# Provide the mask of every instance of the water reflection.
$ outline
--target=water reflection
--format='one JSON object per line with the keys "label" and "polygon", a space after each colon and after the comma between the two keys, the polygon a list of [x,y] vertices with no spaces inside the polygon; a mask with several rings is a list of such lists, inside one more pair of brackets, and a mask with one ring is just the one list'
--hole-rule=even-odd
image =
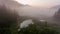
{"label": "water reflection", "polygon": [[33,24],[32,19],[28,19],[28,20],[23,21],[20,26],[21,28],[26,27],[30,24]]}

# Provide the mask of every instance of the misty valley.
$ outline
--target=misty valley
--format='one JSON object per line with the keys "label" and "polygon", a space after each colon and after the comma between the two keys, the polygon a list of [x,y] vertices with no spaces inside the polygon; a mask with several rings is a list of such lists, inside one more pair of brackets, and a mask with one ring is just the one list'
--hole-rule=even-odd
{"label": "misty valley", "polygon": [[[56,13],[59,12],[60,9],[59,8],[53,8],[51,7],[51,8],[40,8],[41,7],[37,8],[37,7],[25,6],[17,9],[18,12],[20,16],[26,16],[26,17],[30,17],[30,18],[36,18],[40,20],[46,20],[46,21],[51,21],[54,22],[54,19],[55,17],[54,17]],[[58,17],[58,16],[57,17]],[[53,21],[52,20],[53,20]]]}
{"label": "misty valley", "polygon": [[[35,20],[36,18],[36,22],[38,20],[43,23],[47,22],[47,25],[52,27],[57,30],[60,31],[60,15],[59,17],[60,12],[60,8],[52,8],[54,7],[48,8],[39,8],[28,6],[24,6],[26,7],[22,7],[17,9],[20,16],[22,16],[29,17],[29,18],[23,21],[20,26],[22,28],[30,26],[28,25],[30,24],[38,24],[38,23],[36,23],[32,20]],[[37,26],[38,28],[39,26],[40,25]],[[41,26],[41,23],[39,23],[40,24]],[[21,11],[20,12],[20,10],[21,10]]]}
{"label": "misty valley", "polygon": [[43,0],[0,0],[0,34],[60,34],[60,1],[58,0],[45,0],[47,1]]}

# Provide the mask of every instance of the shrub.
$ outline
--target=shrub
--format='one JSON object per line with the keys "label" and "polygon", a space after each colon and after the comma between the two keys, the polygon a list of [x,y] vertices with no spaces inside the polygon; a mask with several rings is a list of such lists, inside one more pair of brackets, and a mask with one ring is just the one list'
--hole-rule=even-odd
{"label": "shrub", "polygon": [[37,28],[37,25],[33,24],[31,24],[27,27],[25,28],[21,28],[19,32],[19,34],[60,34],[58,32],[51,27],[48,27],[46,22],[45,21],[45,25],[41,25],[40,28]]}

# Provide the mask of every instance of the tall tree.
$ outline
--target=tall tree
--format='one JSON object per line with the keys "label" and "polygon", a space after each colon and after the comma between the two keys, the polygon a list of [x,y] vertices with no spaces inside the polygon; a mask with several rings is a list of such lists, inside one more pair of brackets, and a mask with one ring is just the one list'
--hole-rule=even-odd
{"label": "tall tree", "polygon": [[0,34],[17,34],[17,22],[18,14],[14,11],[16,10],[10,10],[8,7],[7,9],[5,5],[1,6],[0,4]]}

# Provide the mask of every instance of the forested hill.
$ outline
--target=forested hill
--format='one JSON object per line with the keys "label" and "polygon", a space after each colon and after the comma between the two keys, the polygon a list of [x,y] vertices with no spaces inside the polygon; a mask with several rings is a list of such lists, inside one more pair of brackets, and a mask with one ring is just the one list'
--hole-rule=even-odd
{"label": "forested hill", "polygon": [[11,8],[19,8],[17,7],[24,6],[16,1],[10,0],[0,0],[0,4],[4,5],[3,4],[6,6],[10,7]]}

